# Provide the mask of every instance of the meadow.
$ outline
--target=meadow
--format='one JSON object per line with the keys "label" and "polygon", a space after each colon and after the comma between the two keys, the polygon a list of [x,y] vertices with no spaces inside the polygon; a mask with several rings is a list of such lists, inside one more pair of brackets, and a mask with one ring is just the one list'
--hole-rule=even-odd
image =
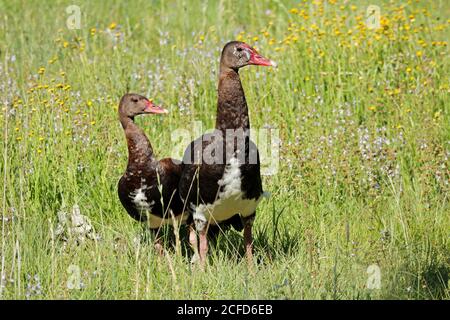
{"label": "meadow", "polygon": [[[186,1],[46,1],[0,0],[0,170],[1,240],[0,299],[450,299],[450,144],[449,53],[450,3],[446,1],[335,1],[304,0],[298,1]],[[191,129],[200,120],[204,128],[213,128],[216,114],[218,58],[223,45],[230,40],[242,40],[257,48],[260,53],[278,63],[279,68],[246,67],[240,72],[249,107],[252,127],[279,130],[279,165],[276,174],[263,176],[263,186],[272,196],[259,204],[255,226],[255,265],[250,271],[243,254],[242,234],[232,230],[220,235],[212,249],[206,269],[202,272],[190,264],[191,252],[185,241],[185,229],[166,230],[167,238],[176,238],[166,245],[166,254],[160,258],[146,239],[141,226],[128,216],[117,197],[117,183],[127,165],[126,141],[117,116],[118,100],[128,91],[144,94],[171,111],[168,115],[140,117],[137,122],[145,130],[159,158],[173,156],[172,132]],[[80,213],[78,228],[71,228],[71,212]],[[73,18],[74,6],[79,8],[80,20]]]}

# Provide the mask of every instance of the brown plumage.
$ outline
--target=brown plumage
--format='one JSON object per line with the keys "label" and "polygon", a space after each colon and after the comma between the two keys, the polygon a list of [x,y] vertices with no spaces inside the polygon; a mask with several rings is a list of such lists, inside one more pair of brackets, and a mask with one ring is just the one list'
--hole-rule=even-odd
{"label": "brown plumage", "polygon": [[[263,193],[260,172],[260,165],[258,151],[255,145],[249,138],[250,124],[246,99],[239,75],[239,69],[247,65],[256,65],[275,66],[275,63],[259,55],[253,48],[242,42],[233,41],[226,44],[222,52],[220,64],[216,126],[216,132],[204,135],[191,143],[186,150],[183,160],[183,170],[180,181],[179,188],[181,197],[186,203],[186,207],[192,217],[200,237],[200,262],[204,263],[208,247],[206,236],[209,225],[227,226],[231,225],[240,230],[244,227],[244,236],[248,259],[252,260],[252,241],[251,228],[255,213],[256,206]],[[195,250],[197,250],[196,238],[191,234],[190,238]],[[232,138],[228,136],[229,130],[235,134]],[[208,150],[214,150],[211,155]]]}
{"label": "brown plumage", "polygon": [[156,230],[160,228],[162,224],[169,224],[173,222],[172,215],[181,222],[185,220],[182,215],[183,207],[177,190],[181,171],[181,165],[179,161],[169,158],[158,160],[155,156],[151,144],[142,129],[138,127],[134,121],[134,117],[142,114],[157,113],[166,113],[167,111],[155,105],[146,98],[136,94],[127,94],[122,97],[119,107],[119,119],[124,130],[128,148],[128,162],[126,170],[118,184],[118,193],[120,201],[130,216],[141,222],[146,222],[150,229]]}

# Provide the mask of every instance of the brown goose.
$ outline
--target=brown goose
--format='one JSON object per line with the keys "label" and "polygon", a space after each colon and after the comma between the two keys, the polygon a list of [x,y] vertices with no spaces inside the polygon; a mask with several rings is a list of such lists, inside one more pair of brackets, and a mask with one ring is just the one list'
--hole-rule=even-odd
{"label": "brown goose", "polygon": [[[139,221],[146,222],[151,230],[156,231],[164,224],[172,224],[176,218],[180,224],[186,220],[183,214],[183,205],[180,199],[177,189],[181,171],[181,164],[175,160],[168,158],[157,160],[154,155],[150,142],[143,131],[134,123],[134,117],[143,114],[164,114],[168,111],[155,105],[145,97],[137,94],[126,94],[121,99],[118,111],[120,120],[126,137],[128,148],[128,164],[125,172],[118,183],[118,193],[120,201],[130,216]],[[162,249],[160,239],[157,239],[155,246],[160,254]]]}
{"label": "brown goose", "polygon": [[190,219],[195,223],[191,225],[190,240],[191,244],[197,253],[197,236],[194,231],[194,225],[200,237],[200,263],[204,264],[208,248],[207,234],[209,224],[214,226],[226,224],[243,225],[247,259],[252,262],[252,224],[255,217],[256,208],[263,194],[260,172],[259,154],[255,145],[249,138],[250,124],[247,105],[244,92],[239,75],[239,69],[247,65],[276,66],[274,62],[259,55],[255,49],[242,42],[233,41],[226,44],[221,54],[218,93],[218,101],[216,125],[216,130],[212,133],[204,135],[191,143],[185,152],[183,160],[183,170],[179,185],[180,194],[190,215]]}

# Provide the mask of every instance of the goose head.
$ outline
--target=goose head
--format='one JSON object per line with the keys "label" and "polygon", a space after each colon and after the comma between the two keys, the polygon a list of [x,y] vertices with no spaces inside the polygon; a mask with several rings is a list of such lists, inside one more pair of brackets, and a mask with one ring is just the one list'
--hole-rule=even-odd
{"label": "goose head", "polygon": [[164,114],[169,112],[166,109],[154,104],[150,99],[138,94],[130,93],[124,95],[121,99],[119,106],[119,114],[131,118],[133,118],[138,115],[145,114]]}
{"label": "goose head", "polygon": [[247,44],[243,42],[237,41],[231,41],[224,46],[221,57],[221,66],[236,70],[245,66],[250,65],[268,66],[277,67],[277,64],[273,61],[264,57],[257,52],[254,48]]}

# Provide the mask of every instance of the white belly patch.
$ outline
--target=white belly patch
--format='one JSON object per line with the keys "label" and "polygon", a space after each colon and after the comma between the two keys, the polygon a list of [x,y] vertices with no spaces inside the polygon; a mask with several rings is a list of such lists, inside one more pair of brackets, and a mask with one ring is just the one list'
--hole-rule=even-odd
{"label": "white belly patch", "polygon": [[145,185],[141,185],[141,188],[137,189],[133,192],[130,193],[130,197],[136,208],[140,211],[151,211],[152,208],[154,204],[154,201],[148,202],[145,194],[145,190],[147,190],[147,186]]}
{"label": "white belly patch", "polygon": [[167,212],[166,217],[162,218],[158,216],[151,213],[152,208],[155,203],[152,199],[149,203],[145,194],[145,190],[147,189],[147,185],[141,185],[141,188],[137,189],[129,195],[136,208],[142,215],[147,216],[150,229],[155,229],[160,227],[163,225],[173,225],[176,220],[177,225],[185,223],[187,219],[187,215],[183,214],[173,217],[173,213],[171,209]]}
{"label": "white belly patch", "polygon": [[239,160],[236,158],[232,158],[224,172],[222,179],[217,182],[222,187],[222,191],[219,193],[215,202],[211,204],[201,204],[195,207],[193,218],[198,220],[207,221],[212,224],[214,224],[228,219],[237,214],[239,214],[244,217],[252,215],[255,211],[258,204],[262,198],[262,196],[257,199],[244,199],[244,193],[241,188],[241,172],[239,166]]}

